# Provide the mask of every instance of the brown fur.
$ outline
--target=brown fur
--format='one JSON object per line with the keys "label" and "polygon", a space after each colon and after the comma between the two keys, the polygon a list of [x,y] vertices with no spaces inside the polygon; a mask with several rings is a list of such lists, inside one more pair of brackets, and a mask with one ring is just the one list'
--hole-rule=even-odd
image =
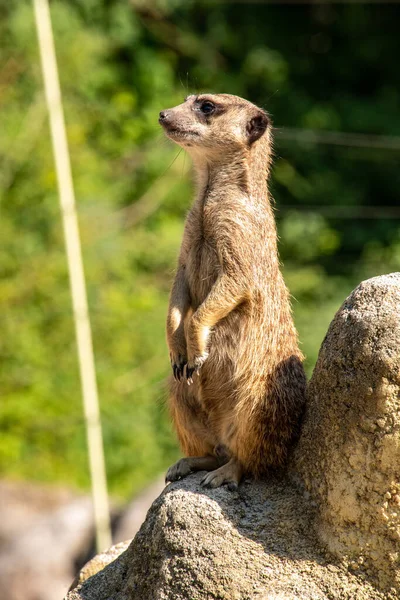
{"label": "brown fur", "polygon": [[[271,132],[266,113],[246,100],[225,94],[188,96],[183,104],[159,114],[167,135],[192,154],[197,177],[197,197],[187,217],[174,285],[171,294],[167,323],[167,339],[176,379],[171,379],[169,405],[183,452],[190,457],[215,456],[215,462],[180,461],[168,471],[167,480],[175,480],[193,470],[219,468],[205,477],[204,484],[213,487],[226,483],[238,483],[243,472],[261,477],[269,468],[283,465],[297,432],[304,401],[305,378],[287,291],[279,267],[276,229],[267,186],[271,160]],[[212,114],[203,114],[204,101],[216,106]]]}

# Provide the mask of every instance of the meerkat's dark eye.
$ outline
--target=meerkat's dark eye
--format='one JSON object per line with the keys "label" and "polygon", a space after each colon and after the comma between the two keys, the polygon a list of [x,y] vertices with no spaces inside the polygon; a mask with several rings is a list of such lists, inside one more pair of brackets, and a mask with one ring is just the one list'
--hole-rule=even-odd
{"label": "meerkat's dark eye", "polygon": [[212,114],[215,110],[215,106],[212,102],[208,101],[204,101],[200,106],[200,110],[203,114],[208,115]]}

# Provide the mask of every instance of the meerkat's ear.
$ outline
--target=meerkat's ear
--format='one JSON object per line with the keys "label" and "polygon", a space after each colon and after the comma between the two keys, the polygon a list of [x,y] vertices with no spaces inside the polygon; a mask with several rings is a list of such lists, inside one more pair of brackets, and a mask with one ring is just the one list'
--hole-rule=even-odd
{"label": "meerkat's ear", "polygon": [[246,130],[248,138],[249,144],[250,146],[261,137],[265,132],[268,126],[269,122],[268,117],[266,113],[260,110],[256,115],[251,118],[247,124]]}

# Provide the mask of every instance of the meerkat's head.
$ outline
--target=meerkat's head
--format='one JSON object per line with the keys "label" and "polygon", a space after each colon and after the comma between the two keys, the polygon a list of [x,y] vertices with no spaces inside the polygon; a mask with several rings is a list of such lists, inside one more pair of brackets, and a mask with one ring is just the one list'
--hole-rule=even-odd
{"label": "meerkat's head", "polygon": [[266,112],[253,104],[239,97],[226,94],[203,94],[188,96],[183,103],[173,108],[161,111],[159,117],[159,121],[169,138],[184,148],[193,155],[211,159],[219,155],[226,155],[242,149],[249,149],[261,138],[269,137],[268,132],[269,118]]}

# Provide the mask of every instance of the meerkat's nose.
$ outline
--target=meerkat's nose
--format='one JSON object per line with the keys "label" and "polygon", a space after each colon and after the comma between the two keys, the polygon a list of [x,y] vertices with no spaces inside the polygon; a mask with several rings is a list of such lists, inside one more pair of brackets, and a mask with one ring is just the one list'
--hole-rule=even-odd
{"label": "meerkat's nose", "polygon": [[159,123],[167,122],[169,115],[168,111],[161,111],[159,114]]}

